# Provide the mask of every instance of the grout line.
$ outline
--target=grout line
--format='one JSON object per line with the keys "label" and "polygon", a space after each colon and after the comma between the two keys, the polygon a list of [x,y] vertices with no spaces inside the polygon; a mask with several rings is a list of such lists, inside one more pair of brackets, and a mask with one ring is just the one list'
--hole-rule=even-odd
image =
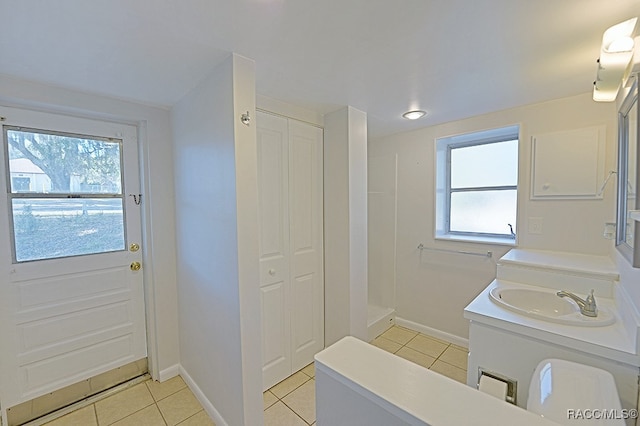
{"label": "grout line", "polygon": [[309,380],[306,380],[298,386],[296,387],[286,394],[281,398],[276,395],[276,397],[277,397],[281,400],[283,399],[292,393],[303,385],[311,379],[307,379]]}
{"label": "grout line", "polygon": [[[139,380],[133,380],[110,390],[81,401],[83,404],[77,403],[67,407],[70,411],[54,417],[53,414],[62,412],[62,410],[40,418],[38,422],[34,421],[29,423],[34,425],[39,424],[44,420],[53,421],[62,417],[67,414],[75,412],[81,409],[91,407],[96,425],[101,426],[107,426],[103,423],[101,423],[98,417],[96,403],[111,396],[131,388],[136,385],[144,383],[146,389],[152,397],[153,402],[131,413],[126,416],[109,423],[109,425],[119,422],[142,411],[154,406],[160,414],[165,426],[169,424],[164,414],[160,409],[158,403],[184,390],[187,386],[183,387],[172,393],[158,400],[156,400],[148,386],[149,379]],[[182,420],[180,424],[204,410],[201,406],[201,410]],[[103,398],[95,398],[101,396]]]}
{"label": "grout line", "polygon": [[53,421],[79,410],[94,404],[94,413],[96,416],[96,423],[99,424],[99,420],[97,414],[97,410],[95,404],[116,394],[129,389],[139,384],[143,383],[149,379],[150,375],[147,373],[93,395],[80,400],[50,413],[37,418],[26,423],[22,426],[39,426]]}
{"label": "grout line", "polygon": [[199,413],[204,411],[204,409],[201,410],[190,416],[179,422],[176,426],[179,426],[185,422],[189,419],[193,417],[194,417],[199,414]]}
{"label": "grout line", "polygon": [[[442,343],[447,345],[443,351],[436,357],[435,357],[434,362],[428,367],[429,371],[437,361],[441,362],[456,368],[467,372],[467,368],[462,368],[451,363],[441,359],[442,355],[450,348],[452,348],[464,351],[464,348],[458,346],[451,343],[447,343],[441,340],[425,334],[418,332],[417,334],[395,351],[390,353],[400,356],[396,354],[402,349],[406,347],[413,340],[420,335]],[[396,342],[383,336],[383,332],[380,336],[376,337],[376,339],[380,337],[400,345],[400,342]],[[425,354],[420,351],[416,351],[433,358],[430,354]],[[397,327],[403,329],[405,328],[395,325],[392,327]],[[412,348],[408,348],[408,349],[416,350]],[[466,351],[468,354],[468,349]]]}
{"label": "grout line", "polygon": [[[278,400],[282,400],[295,391],[311,380],[315,380],[312,378],[310,378],[306,380],[298,386],[286,394],[281,398],[279,397],[269,389],[268,391],[270,391]],[[306,374],[304,375],[308,377],[310,377],[306,375]]]}
{"label": "grout line", "polygon": [[165,425],[167,425],[169,424],[164,414],[157,404],[157,401],[155,404],[157,408],[161,415],[162,420],[164,421]]}
{"label": "grout line", "polygon": [[[188,387],[185,382],[185,386],[178,389],[172,393],[169,394],[160,399],[156,399],[148,384],[149,383],[153,381],[153,379],[151,379],[144,382],[155,403],[156,403],[165,399],[173,395],[174,395]],[[181,376],[177,376],[175,377],[179,377]]]}
{"label": "grout line", "polygon": [[442,360],[438,358],[436,361],[439,361],[446,364],[456,368],[459,369],[464,370],[466,373],[467,369],[463,368],[446,361]]}
{"label": "grout line", "polygon": [[287,405],[285,401],[281,400],[281,401],[284,405],[301,419],[302,419],[303,422],[308,425],[310,425],[312,424],[308,422],[299,414],[292,408],[288,405]]}
{"label": "grout line", "polygon": [[[310,381],[316,379],[313,377],[311,377],[307,374],[303,372],[305,376],[309,377],[309,379],[285,395],[281,398],[279,397],[269,389],[267,391],[274,395],[277,400],[272,404],[268,407],[263,410],[264,411],[274,406],[277,402],[281,402],[307,425],[311,425],[316,422],[310,423],[307,421],[298,413],[284,401],[284,397],[285,398],[303,385]],[[298,370],[301,371],[303,370]],[[315,405],[315,400],[314,403]]]}
{"label": "grout line", "polygon": [[[108,426],[114,424],[131,416],[135,414],[148,408],[153,405],[156,405],[154,401],[153,403],[143,407],[131,413],[124,417],[118,419],[110,423],[104,425],[104,426]],[[99,423],[98,421],[98,426],[103,426]]]}
{"label": "grout line", "polygon": [[[294,391],[313,378],[310,377],[310,376],[303,372],[302,373],[302,369],[295,372],[291,375],[275,385],[268,389],[276,398],[281,399],[287,396]],[[307,377],[307,380],[306,380],[286,394],[281,398],[273,392],[272,391],[273,388],[277,386],[281,383],[287,380],[291,377],[300,372],[303,376]]]}

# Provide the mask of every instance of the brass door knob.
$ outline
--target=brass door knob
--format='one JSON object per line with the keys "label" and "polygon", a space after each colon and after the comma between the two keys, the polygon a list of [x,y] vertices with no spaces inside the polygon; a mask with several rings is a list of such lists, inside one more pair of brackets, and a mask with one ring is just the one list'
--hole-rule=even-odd
{"label": "brass door knob", "polygon": [[132,262],[130,265],[130,269],[133,271],[139,271],[141,268],[141,263],[139,262]]}

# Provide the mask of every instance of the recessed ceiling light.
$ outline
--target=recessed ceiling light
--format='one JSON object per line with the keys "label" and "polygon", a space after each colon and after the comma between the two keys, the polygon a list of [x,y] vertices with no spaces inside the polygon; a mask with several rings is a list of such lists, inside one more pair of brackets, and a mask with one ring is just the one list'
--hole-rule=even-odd
{"label": "recessed ceiling light", "polygon": [[414,120],[424,117],[427,114],[426,111],[422,110],[414,110],[406,112],[402,115],[405,119]]}

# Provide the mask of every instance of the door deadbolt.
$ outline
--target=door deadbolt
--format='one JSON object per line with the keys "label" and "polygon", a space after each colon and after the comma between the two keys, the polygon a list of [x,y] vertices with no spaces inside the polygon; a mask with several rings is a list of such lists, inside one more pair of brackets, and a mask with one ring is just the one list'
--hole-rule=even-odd
{"label": "door deadbolt", "polygon": [[132,262],[130,266],[130,269],[133,271],[139,271],[141,269],[141,265],[140,262]]}
{"label": "door deadbolt", "polygon": [[134,243],[130,244],[129,250],[132,252],[137,252],[140,248],[140,247],[137,243]]}

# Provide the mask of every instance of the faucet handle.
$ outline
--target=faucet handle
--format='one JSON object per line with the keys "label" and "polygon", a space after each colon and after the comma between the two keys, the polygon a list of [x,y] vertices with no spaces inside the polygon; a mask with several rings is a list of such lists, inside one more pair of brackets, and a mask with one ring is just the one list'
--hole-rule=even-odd
{"label": "faucet handle", "polygon": [[589,296],[588,294],[585,301],[587,305],[592,308],[595,309],[596,303],[594,295],[594,289],[591,289]]}

